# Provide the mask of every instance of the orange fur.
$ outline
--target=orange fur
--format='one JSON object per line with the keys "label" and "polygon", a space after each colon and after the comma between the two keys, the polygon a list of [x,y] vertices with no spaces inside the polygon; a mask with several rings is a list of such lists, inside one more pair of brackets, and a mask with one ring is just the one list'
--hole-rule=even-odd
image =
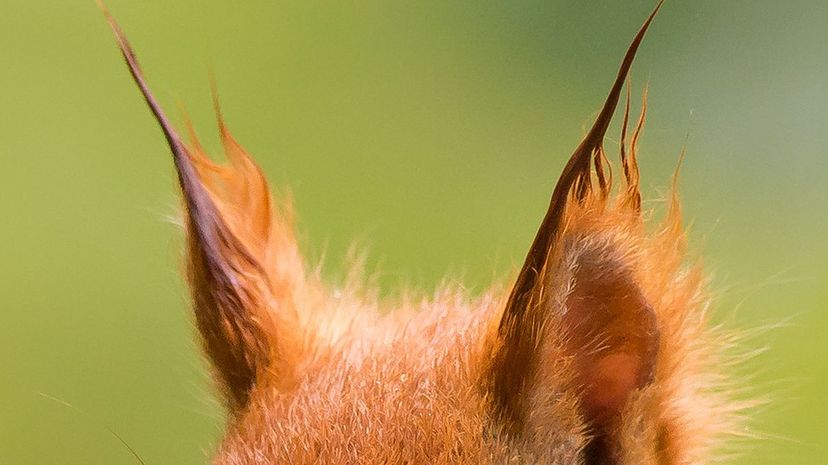
{"label": "orange fur", "polygon": [[187,216],[188,272],[197,324],[230,412],[228,430],[213,462],[220,465],[281,464],[637,464],[699,464],[711,461],[719,440],[734,429],[742,405],[730,402],[721,387],[724,337],[708,327],[706,287],[700,267],[686,264],[685,237],[675,185],[668,216],[652,233],[647,231],[641,208],[637,155],[643,112],[627,145],[629,93],[622,128],[621,161],[626,186],[614,188],[602,143],[637,48],[655,12],[633,42],[600,116],[563,171],[543,223],[511,291],[496,287],[476,297],[448,285],[427,299],[386,302],[362,286],[358,270],[342,289],[332,289],[307,268],[295,240],[289,203],[274,205],[260,169],[230,135],[219,113],[220,131],[229,166],[210,162],[195,137],[187,146],[172,128],[147,87],[136,58],[119,27],[107,13],[129,68],[167,136],[179,176]]}

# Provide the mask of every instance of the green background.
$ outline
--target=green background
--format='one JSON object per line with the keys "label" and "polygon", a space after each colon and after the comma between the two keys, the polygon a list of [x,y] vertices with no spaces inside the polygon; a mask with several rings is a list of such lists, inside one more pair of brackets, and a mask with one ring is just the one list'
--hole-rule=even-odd
{"label": "green background", "polygon": [[[327,1],[109,0],[110,7],[132,39],[155,91],[173,115],[183,101],[209,147],[219,146],[209,100],[208,69],[215,70],[229,123],[238,139],[259,160],[274,186],[289,187],[295,196],[302,240],[310,258],[328,257],[327,276],[338,279],[348,246],[355,241],[369,249],[387,295],[404,285],[430,291],[443,276],[455,277],[477,291],[518,267],[543,212],[557,174],[603,100],[627,44],[653,5],[653,0]],[[178,197],[164,140],[132,84],[103,19],[92,0],[2,0],[0,7],[0,299],[0,465],[136,463],[124,446],[105,430],[110,426],[150,464],[204,464],[221,434],[222,418],[196,347],[179,270],[180,233],[165,218],[174,212]],[[822,464],[828,454],[828,361],[828,74],[828,3],[821,0],[670,0],[653,26],[633,70],[634,96],[649,82],[651,111],[641,153],[648,205],[657,209],[686,136],[688,154],[681,182],[686,212],[692,223],[693,248],[713,274],[718,319],[740,328],[772,328],[749,341],[748,349],[769,348],[744,370],[756,374],[743,385],[772,403],[754,413],[751,431],[766,438],[739,444],[740,464]],[[44,395],[75,405],[74,411]]]}

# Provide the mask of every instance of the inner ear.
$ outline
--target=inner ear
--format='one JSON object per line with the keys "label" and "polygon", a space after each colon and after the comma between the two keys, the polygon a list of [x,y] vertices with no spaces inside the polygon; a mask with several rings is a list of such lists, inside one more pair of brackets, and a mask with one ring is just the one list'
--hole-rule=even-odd
{"label": "inner ear", "polygon": [[609,432],[633,392],[649,384],[654,375],[659,336],[655,314],[630,272],[621,265],[594,253],[587,253],[577,258],[570,288],[561,317],[562,325],[566,334],[565,350],[573,357],[575,381],[581,390],[581,406],[583,414],[594,434],[601,435]]}

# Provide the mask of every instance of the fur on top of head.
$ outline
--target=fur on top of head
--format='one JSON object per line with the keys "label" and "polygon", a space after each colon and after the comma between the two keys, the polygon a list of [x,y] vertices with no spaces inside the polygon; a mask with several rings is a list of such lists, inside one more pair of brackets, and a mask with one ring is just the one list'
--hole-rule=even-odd
{"label": "fur on top of head", "polygon": [[169,142],[183,198],[187,239],[186,262],[196,324],[229,411],[228,430],[214,461],[218,464],[478,464],[706,464],[719,439],[733,428],[741,406],[728,401],[720,388],[724,336],[709,328],[703,276],[698,266],[688,266],[675,186],[666,220],[648,233],[642,215],[637,151],[646,107],[629,135],[629,89],[623,116],[620,155],[625,185],[615,189],[603,142],[634,57],[660,3],[634,38],[597,120],[565,166],[526,260],[509,292],[497,287],[473,297],[452,286],[439,289],[433,297],[390,304],[361,287],[358,270],[343,291],[330,288],[305,263],[294,236],[290,203],[273,201],[262,171],[230,135],[216,103],[221,138],[229,165],[212,163],[192,132],[189,144],[180,137],[149,90],[133,50],[112,16],[104,9],[130,71]]}

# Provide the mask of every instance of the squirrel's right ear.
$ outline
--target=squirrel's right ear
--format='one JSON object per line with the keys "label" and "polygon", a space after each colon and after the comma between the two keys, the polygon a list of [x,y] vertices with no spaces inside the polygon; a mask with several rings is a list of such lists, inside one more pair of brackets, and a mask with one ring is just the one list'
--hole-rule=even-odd
{"label": "squirrel's right ear", "polygon": [[252,388],[258,383],[265,382],[283,386],[290,385],[299,345],[293,340],[298,334],[291,292],[303,277],[302,266],[289,218],[281,217],[271,210],[271,196],[261,171],[230,135],[219,114],[221,137],[230,165],[216,165],[205,156],[196,139],[188,147],[172,126],[149,89],[132,48],[115,20],[99,0],[132,76],[161,127],[172,153],[184,203],[187,238],[187,268],[196,322],[207,353],[231,411],[237,411],[244,407]]}
{"label": "squirrel's right ear", "polygon": [[[607,206],[611,182],[605,174],[603,140],[637,49],[659,6],[660,2],[638,33],[628,50],[607,100],[594,125],[570,159],[555,188],[549,208],[509,297],[499,328],[500,344],[495,358],[493,384],[495,404],[513,432],[520,434],[528,414],[527,409],[533,398],[550,352],[567,361],[571,385],[578,394],[578,407],[588,433],[593,439],[586,452],[588,465],[614,463],[612,432],[622,411],[634,392],[648,386],[654,375],[659,336],[655,313],[639,287],[626,253],[628,243],[612,241],[612,234],[602,234],[601,227],[581,227],[578,212],[586,212],[600,219]],[[633,149],[630,158],[624,158],[630,198],[638,199],[637,174]],[[640,218],[637,201],[621,205],[622,216],[635,225]]]}

